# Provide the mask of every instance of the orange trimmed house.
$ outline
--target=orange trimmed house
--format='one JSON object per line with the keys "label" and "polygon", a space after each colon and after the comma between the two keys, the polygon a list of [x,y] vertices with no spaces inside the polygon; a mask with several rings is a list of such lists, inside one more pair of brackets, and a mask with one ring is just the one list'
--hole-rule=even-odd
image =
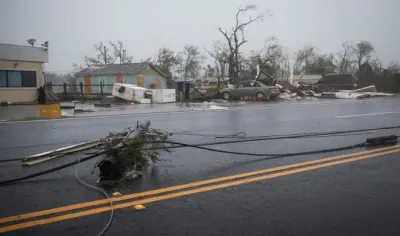
{"label": "orange trimmed house", "polygon": [[90,66],[76,74],[76,81],[79,86],[81,82],[84,86],[84,93],[100,93],[100,84],[104,85],[103,90],[104,93],[111,93],[114,83],[124,83],[131,84],[146,88],[167,88],[167,78],[158,68],[151,63],[147,62],[141,63],[114,64],[106,65],[96,65]]}

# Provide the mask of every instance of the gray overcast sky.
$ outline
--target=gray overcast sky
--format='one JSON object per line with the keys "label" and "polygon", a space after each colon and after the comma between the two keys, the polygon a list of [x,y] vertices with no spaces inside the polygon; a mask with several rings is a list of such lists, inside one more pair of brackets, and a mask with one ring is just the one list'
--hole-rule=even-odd
{"label": "gray overcast sky", "polygon": [[369,40],[375,45],[378,57],[386,64],[400,59],[400,18],[398,14],[400,9],[400,0],[223,0],[75,0],[0,0],[0,42],[6,43],[27,45],[26,39],[37,38],[37,45],[49,40],[50,62],[46,64],[46,71],[66,72],[71,70],[71,63],[83,63],[83,57],[94,53],[93,45],[101,41],[118,40],[124,41],[128,54],[134,56],[135,62],[155,55],[159,47],[166,46],[177,52],[181,50],[185,44],[193,44],[203,48],[211,45],[213,40],[224,40],[217,29],[218,25],[224,28],[230,27],[234,22],[234,15],[240,5],[253,4],[258,5],[260,12],[268,10],[271,16],[265,18],[264,22],[251,25],[245,33],[249,42],[243,47],[244,52],[262,47],[264,40],[271,36],[276,36],[285,47],[292,53],[305,44],[313,44],[323,52],[338,52],[343,41]]}

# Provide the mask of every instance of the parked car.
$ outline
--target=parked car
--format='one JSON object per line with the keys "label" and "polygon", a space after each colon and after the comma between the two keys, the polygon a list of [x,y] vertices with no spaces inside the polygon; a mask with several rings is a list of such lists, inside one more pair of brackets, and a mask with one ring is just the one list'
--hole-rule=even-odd
{"label": "parked car", "polygon": [[340,90],[352,90],[357,88],[357,78],[350,74],[328,74],[319,79],[314,85],[313,83],[313,87],[315,87],[318,92],[328,92]]}
{"label": "parked car", "polygon": [[278,87],[274,86],[268,86],[258,81],[252,80],[248,81],[244,81],[240,83],[235,86],[222,89],[220,92],[221,95],[224,100],[239,99],[242,97],[254,97],[258,100],[262,100],[264,99],[268,100],[278,96],[280,93]]}

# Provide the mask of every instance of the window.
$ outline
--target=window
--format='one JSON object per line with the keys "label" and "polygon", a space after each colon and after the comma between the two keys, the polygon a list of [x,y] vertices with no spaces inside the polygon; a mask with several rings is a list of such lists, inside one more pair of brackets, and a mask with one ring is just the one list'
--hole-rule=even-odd
{"label": "window", "polygon": [[243,82],[239,84],[238,83],[237,88],[239,88],[251,87],[251,86],[249,82]]}
{"label": "window", "polygon": [[17,71],[7,70],[4,70],[0,71],[0,87],[35,87],[37,86],[36,77],[36,72],[34,71]]}
{"label": "window", "polygon": [[0,71],[0,87],[7,87],[7,75],[5,71]]}
{"label": "window", "polygon": [[260,83],[256,82],[254,82],[254,86],[252,87],[262,87]]}
{"label": "window", "polygon": [[336,84],[353,84],[353,77],[350,75],[341,75],[337,77],[336,80]]}
{"label": "window", "polygon": [[13,71],[8,71],[7,73],[7,77],[8,87],[22,87],[22,79],[21,72]]}
{"label": "window", "polygon": [[334,82],[334,78],[327,76],[322,78],[316,83],[321,84],[333,84]]}
{"label": "window", "polygon": [[23,71],[21,72],[22,78],[22,87],[36,87],[36,72],[34,71]]}

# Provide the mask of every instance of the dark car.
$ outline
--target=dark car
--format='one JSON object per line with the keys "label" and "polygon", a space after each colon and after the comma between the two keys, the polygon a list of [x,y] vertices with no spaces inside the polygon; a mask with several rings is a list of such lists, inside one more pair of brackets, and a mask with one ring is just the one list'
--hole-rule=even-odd
{"label": "dark car", "polygon": [[352,90],[356,88],[357,88],[357,81],[356,77],[351,74],[328,74],[319,79],[314,85],[313,83],[313,87],[315,87],[318,92],[328,92],[342,90]]}

